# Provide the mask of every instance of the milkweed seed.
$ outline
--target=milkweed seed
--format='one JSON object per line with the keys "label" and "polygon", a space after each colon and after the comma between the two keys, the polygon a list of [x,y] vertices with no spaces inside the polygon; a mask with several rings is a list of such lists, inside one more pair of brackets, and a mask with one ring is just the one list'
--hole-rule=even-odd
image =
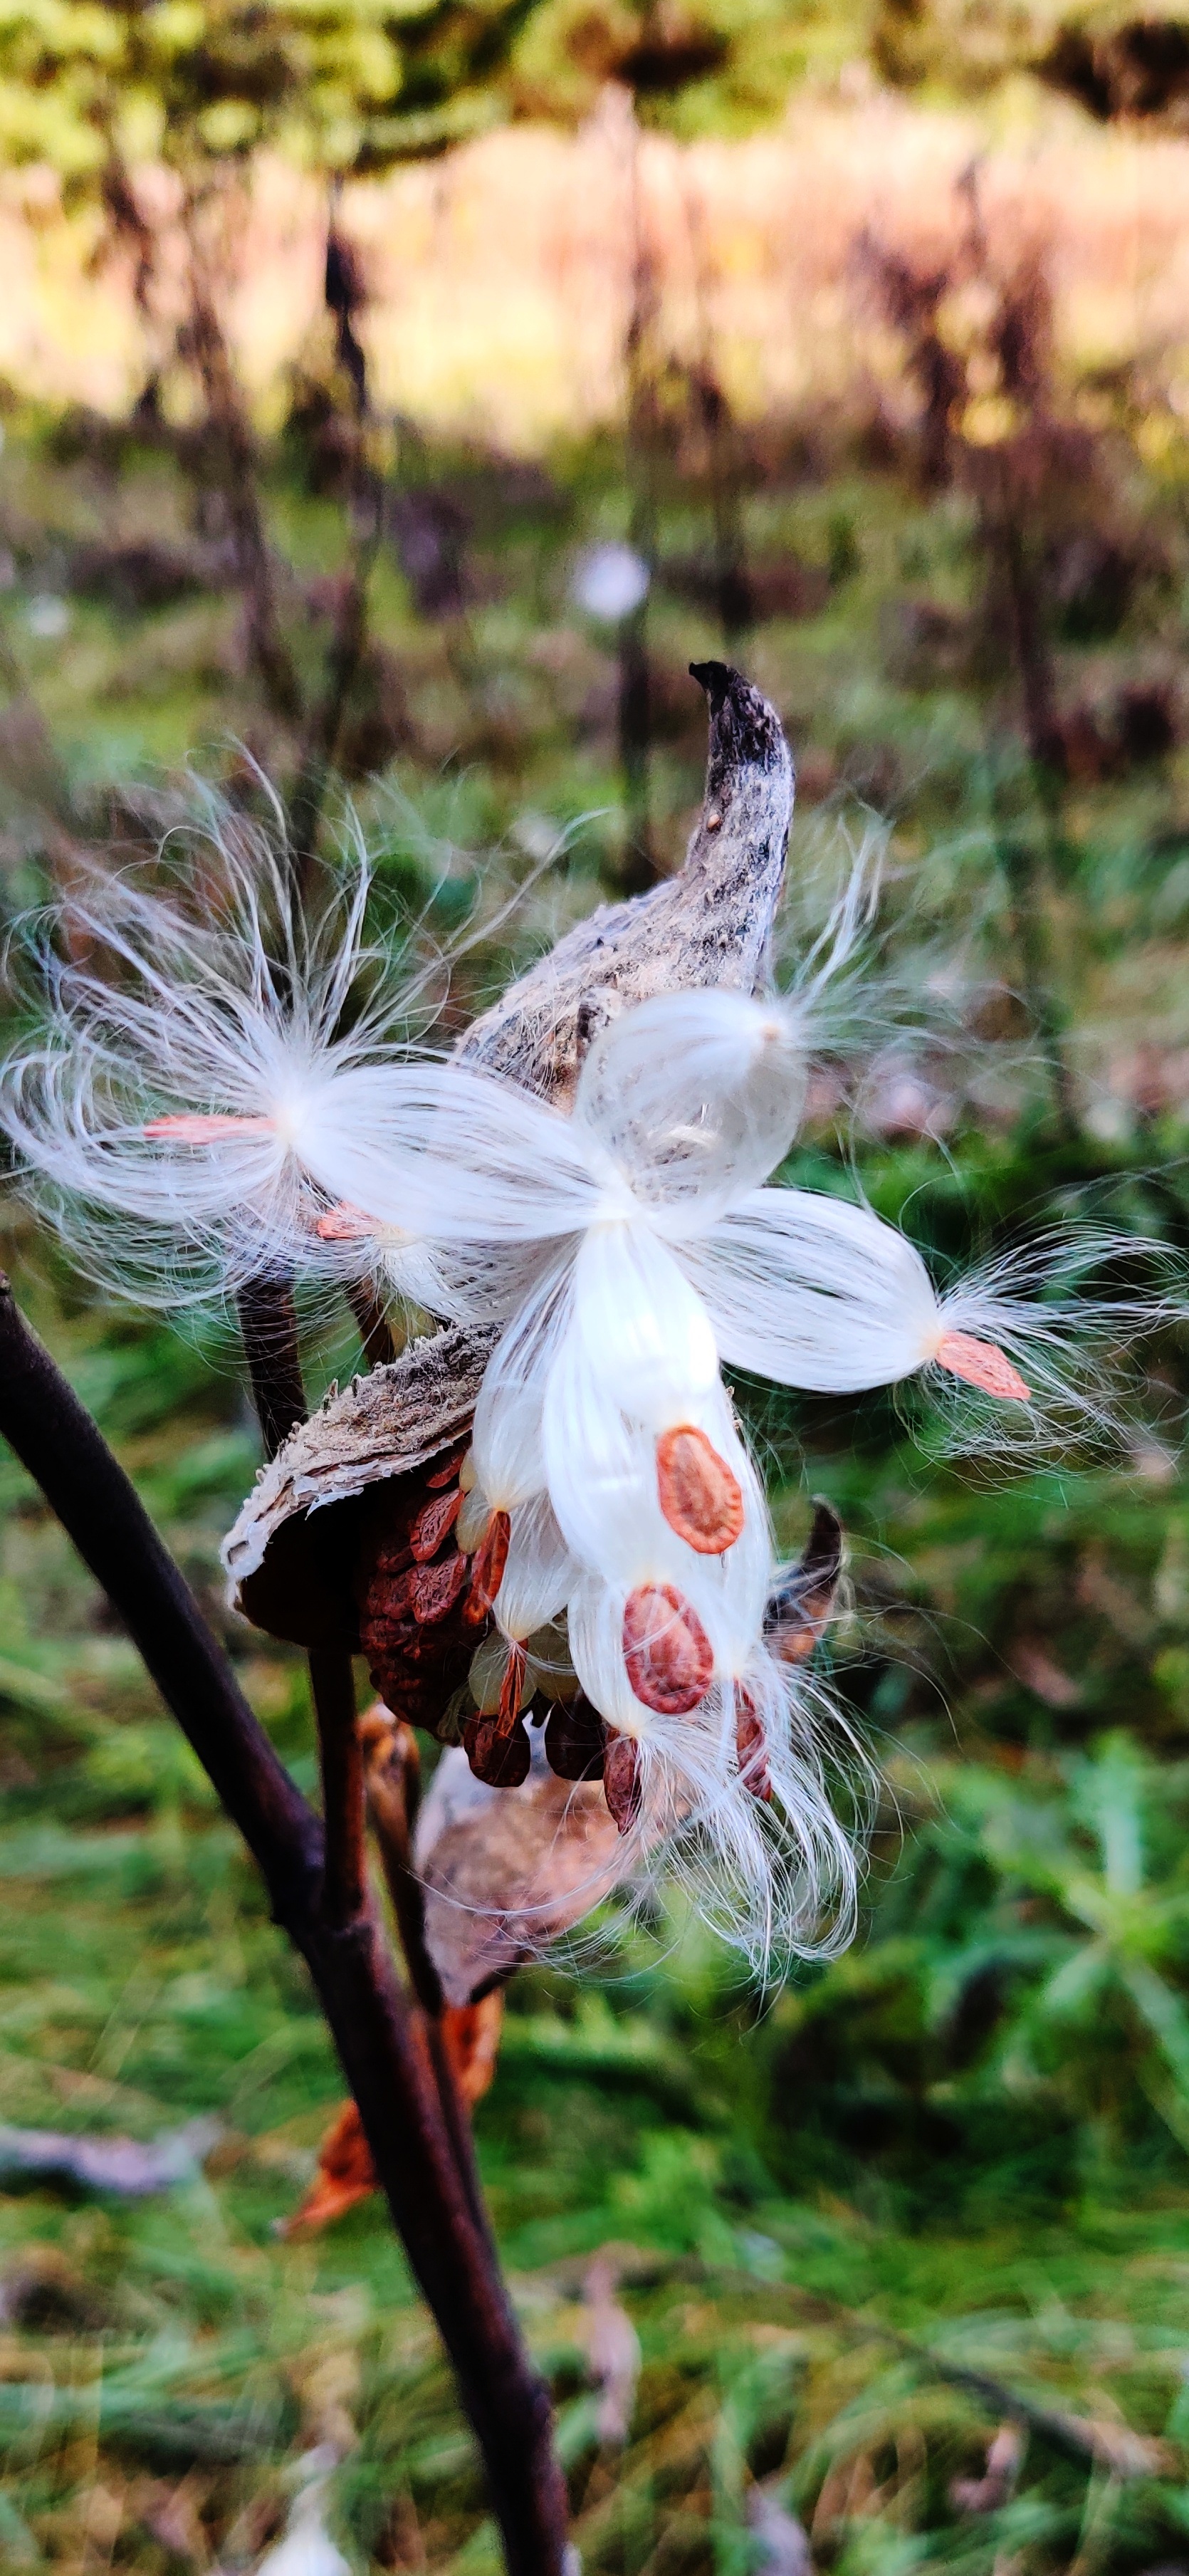
{"label": "milkweed seed", "polygon": [[318,1218],[315,1231],[320,1240],[335,1242],[350,1242],[374,1237],[377,1231],[376,1222],[348,1202],[340,1202],[327,1210]]}
{"label": "milkweed seed", "polygon": [[468,1623],[478,1625],[488,1616],[500,1587],[507,1558],[510,1536],[510,1519],[506,1511],[498,1510],[493,1514],[486,1533],[472,1560],[470,1587],[463,1614]]}
{"label": "milkweed seed", "polygon": [[953,1374],[996,1398],[1028,1403],[1031,1390],[1001,1350],[968,1334],[952,1330],[943,1335],[935,1355],[938,1362]]}
{"label": "milkweed seed", "polygon": [[180,1114],[163,1116],[146,1123],[141,1132],[146,1139],[174,1141],[195,1146],[219,1143],[227,1139],[274,1133],[273,1121],[265,1116],[244,1116],[214,1113],[210,1114]]}
{"label": "milkweed seed", "polygon": [[413,1584],[412,1605],[415,1618],[420,1625],[435,1624],[448,1616],[462,1592],[466,1579],[466,1560],[456,1552],[437,1564],[420,1566],[416,1571]]}
{"label": "milkweed seed", "polygon": [[642,1704],[664,1715],[680,1715],[693,1709],[704,1696],[713,1675],[713,1649],[694,1608],[669,1584],[639,1586],[628,1598],[623,1617],[623,1651],[630,1687]]}
{"label": "milkweed seed", "polygon": [[527,1732],[523,1725],[514,1725],[507,1736],[500,1736],[498,1719],[479,1718],[477,1723],[464,1732],[464,1744],[472,1774],[487,1784],[499,1788],[518,1787],[527,1776],[531,1763],[531,1752]]}
{"label": "milkweed seed", "polygon": [[510,1734],[517,1720],[525,1678],[527,1659],[523,1645],[513,1644],[509,1648],[501,1685],[496,1730],[501,1739]]}
{"label": "milkweed seed", "polygon": [[461,1494],[457,1487],[453,1491],[435,1495],[421,1507],[412,1525],[408,1541],[416,1564],[423,1565],[435,1556],[443,1540],[457,1519],[461,1503]]}
{"label": "milkweed seed", "polygon": [[679,1537],[699,1554],[720,1555],[736,1542],[744,1526],[744,1497],[737,1478],[701,1430],[688,1424],[664,1431],[657,1443],[658,1496],[663,1515]]}
{"label": "milkweed seed", "polygon": [[426,1473],[425,1480],[427,1488],[436,1491],[453,1482],[458,1476],[467,1452],[467,1445],[454,1450],[432,1473]]}
{"label": "milkweed seed", "polygon": [[741,1784],[757,1799],[766,1802],[772,1798],[772,1786],[768,1767],[765,1731],[750,1693],[740,1686],[736,1687],[736,1751]]}
{"label": "milkweed seed", "polygon": [[642,1799],[642,1782],[638,1750],[634,1738],[609,1731],[604,1761],[604,1792],[608,1809],[621,1835],[628,1833],[639,1815]]}

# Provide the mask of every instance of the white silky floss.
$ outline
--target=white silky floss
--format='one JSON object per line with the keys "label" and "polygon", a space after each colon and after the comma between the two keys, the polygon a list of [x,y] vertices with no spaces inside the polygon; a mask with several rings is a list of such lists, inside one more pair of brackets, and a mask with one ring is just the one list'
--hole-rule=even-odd
{"label": "white silky floss", "polygon": [[[271,1268],[344,1276],[365,1266],[435,1313],[505,1326],[481,1391],[458,1542],[482,1570],[512,1654],[500,1707],[514,1721],[527,1675],[526,1645],[565,1610],[577,1678],[608,1723],[635,1747],[640,1811],[721,1875],[727,1925],[760,1957],[774,1936],[800,1947],[824,1888],[842,1925],[853,1900],[853,1860],[827,1801],[814,1741],[812,1686],[776,1666],[762,1639],[775,1562],[763,1490],[737,1430],[720,1362],[811,1390],[870,1388],[938,1362],[995,1397],[1026,1400],[1026,1385],[980,1327],[1022,1318],[1002,1289],[939,1302],[913,1247],[868,1211],[825,1196],[761,1186],[793,1142],[805,1089],[804,1044],[798,1007],[708,988],[655,998],[620,1012],[588,1050],[571,1117],[466,1064],[419,1059],[390,1039],[396,1001],[383,997],[341,1034],[362,951],[364,877],[309,936],[293,924],[282,870],[258,839],[245,859],[218,847],[222,908],[205,919],[123,884],[73,906],[73,931],[107,948],[121,979],[110,983],[88,962],[52,966],[49,1040],[7,1067],[4,1117],[13,1141],[94,1273],[172,1303],[183,1293],[229,1292]],[[744,1748],[758,1739],[771,1803]]]}
{"label": "white silky floss", "polygon": [[[722,1358],[790,1385],[847,1388],[890,1382],[937,1361],[1001,1397],[1027,1397],[1010,1362],[979,1339],[976,1297],[951,1319],[913,1248],[866,1210],[814,1194],[758,1186],[790,1147],[804,1095],[804,1061],[795,1009],[715,989],[650,999],[617,1017],[589,1049],[570,1118],[463,1065],[424,1069],[421,1123],[410,1127],[407,1083],[378,1122],[359,1119],[342,1182],[353,1203],[383,1222],[404,1218],[431,1237],[461,1313],[508,1320],[481,1388],[459,1545],[483,1548],[498,1517],[507,1554],[493,1606],[512,1649],[566,1607],[573,1668],[595,1708],[638,1749],[641,1812],[711,1834],[755,1945],[756,1908],[773,1904],[773,1844],[784,1832],[782,1937],[803,1938],[806,1869],[848,1898],[849,1882],[813,1746],[812,1693],[765,1652],[762,1619],[775,1568],[766,1504],[720,1376]],[[784,1822],[755,1812],[742,1748],[758,1731]],[[509,1663],[508,1718],[519,1703],[523,1662]]]}
{"label": "white silky floss", "polygon": [[[388,986],[343,1031],[348,1003],[369,955],[362,942],[368,878],[362,865],[307,926],[295,908],[287,865],[265,836],[238,820],[234,839],[216,810],[208,835],[198,835],[207,889],[201,908],[123,879],[99,877],[73,894],[60,917],[66,959],[44,950],[39,960],[48,994],[48,1023],[38,1043],[11,1056],[0,1083],[0,1119],[45,1207],[91,1276],[151,1304],[226,1296],[259,1276],[300,1266],[338,1276],[359,1259],[339,1248],[361,1231],[347,1210],[320,1240],[316,1224],[339,1189],[320,1190],[320,1174],[338,1169],[345,1129],[358,1113],[358,1081],[382,1062],[388,1083],[401,1072],[390,1033],[406,998]],[[397,1227],[381,1245],[386,1276],[401,1294],[445,1312],[449,1295],[426,1247]]]}

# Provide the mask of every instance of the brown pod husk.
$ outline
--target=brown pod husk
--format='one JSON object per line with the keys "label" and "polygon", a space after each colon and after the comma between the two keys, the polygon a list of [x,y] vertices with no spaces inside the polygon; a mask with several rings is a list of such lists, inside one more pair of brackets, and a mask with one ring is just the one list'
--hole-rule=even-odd
{"label": "brown pod husk", "polygon": [[620,1835],[627,1834],[639,1817],[642,1801],[642,1779],[638,1748],[633,1738],[609,1730],[604,1759],[603,1784],[607,1807]]}
{"label": "brown pod husk", "polygon": [[314,1415],[296,1428],[258,1478],[222,1548],[234,1604],[247,1618],[270,1633],[308,1647],[334,1644],[357,1650],[356,1560],[369,1498],[396,1488],[408,1499],[410,1524],[418,1507],[456,1481],[494,1331],[464,1333],[454,1326],[409,1345],[396,1361],[331,1392]]}
{"label": "brown pod husk", "polygon": [[[448,1493],[427,1497],[424,1477],[411,1475],[375,1489],[364,1505],[355,1581],[360,1641],[374,1689],[394,1715],[438,1734],[450,1698],[464,1681],[476,1643],[476,1630],[468,1611],[468,1562],[454,1543],[452,1516],[439,1508],[450,1500]],[[423,1547],[439,1512],[437,1554],[426,1562]],[[420,1563],[414,1556],[415,1538],[423,1551]]]}
{"label": "brown pod husk", "polygon": [[783,1663],[794,1664],[806,1661],[820,1641],[833,1612],[843,1564],[844,1534],[842,1522],[829,1504],[817,1502],[812,1526],[802,1557],[788,1579],[770,1599],[765,1614],[765,1637],[770,1650]]}
{"label": "brown pod husk", "polygon": [[578,1782],[600,1781],[603,1776],[607,1731],[603,1719],[581,1692],[572,1703],[555,1703],[547,1716],[544,1731],[544,1745],[548,1765],[559,1779]]}
{"label": "brown pod husk", "polygon": [[482,1993],[599,1905],[623,1876],[625,1853],[599,1783],[570,1783],[555,1776],[545,1761],[538,1729],[531,1739],[520,1729],[530,1751],[530,1770],[520,1787],[497,1791],[473,1776],[461,1749],[442,1756],[426,1794],[414,1840],[414,1859],[424,1893],[424,1944],[449,2004],[461,2004]]}

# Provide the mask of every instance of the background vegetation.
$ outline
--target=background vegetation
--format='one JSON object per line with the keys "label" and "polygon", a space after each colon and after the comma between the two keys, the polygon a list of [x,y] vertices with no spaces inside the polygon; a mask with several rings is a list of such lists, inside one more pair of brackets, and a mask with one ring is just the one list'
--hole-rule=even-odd
{"label": "background vegetation", "polygon": [[[1176,78],[1116,105],[1135,30],[885,8],[869,26],[836,14],[444,13],[269,12],[269,41],[233,11],[11,11],[0,26],[13,91],[0,551],[0,901],[10,922],[68,879],[82,849],[141,852],[187,808],[186,762],[248,799],[260,760],[324,848],[352,789],[388,907],[453,960],[444,1026],[599,896],[676,863],[698,791],[704,717],[687,662],[725,648],[781,704],[801,767],[791,948],[875,814],[888,826],[877,965],[886,1027],[841,1034],[816,1084],[797,1174],[829,1187],[847,1167],[946,1264],[1060,1211],[1186,1246],[1189,868],[1189,315]],[[1027,1465],[999,1484],[973,1462],[931,1463],[891,1405],[750,1405],[775,1463],[790,1546],[822,1491],[847,1521],[853,1602],[832,1650],[885,1780],[857,1943],[758,1999],[681,1910],[610,1936],[604,1965],[522,1974],[477,2135],[505,2255],[556,2395],[583,2562],[612,2576],[665,2568],[1042,2576],[1189,2565],[1189,1515],[1177,1464],[1184,1347],[1149,1355],[1145,1431],[1122,1462]],[[200,1776],[36,1495],[11,1463],[0,1470],[0,2444],[0,2559],[14,2567],[240,2570],[280,2529],[306,2451],[330,2446],[332,2527],[357,2567],[486,2569],[494,2546],[449,2381],[374,2201],[314,2239],[281,2238],[341,2090],[320,2017]],[[303,1786],[316,1770],[301,1667],[223,1611],[216,1553],[258,1454],[227,1341],[95,1307],[7,1196],[4,1257],[202,1595]],[[144,2200],[17,2172],[26,2129],[177,2141],[178,2183]],[[616,2283],[640,2341],[640,2380],[620,2434],[591,2383],[591,2338]],[[630,539],[651,573],[649,600],[616,623],[589,613],[591,550]],[[553,118],[380,180],[372,175],[509,114]],[[1099,116],[1001,81],[1043,61]],[[312,1354],[322,1382],[358,1361],[345,1326]],[[733,139],[802,82],[785,126]]]}

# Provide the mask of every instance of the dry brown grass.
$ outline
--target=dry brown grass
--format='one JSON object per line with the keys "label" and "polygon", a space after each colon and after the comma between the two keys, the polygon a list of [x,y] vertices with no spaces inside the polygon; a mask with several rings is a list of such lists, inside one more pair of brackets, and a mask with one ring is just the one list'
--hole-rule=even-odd
{"label": "dry brown grass", "polygon": [[[1082,367],[1137,360],[1189,410],[1189,143],[1094,129],[1073,109],[1029,97],[990,122],[863,95],[798,103],[780,129],[745,144],[705,143],[685,150],[656,137],[642,145],[643,192],[669,330],[678,349],[697,344],[700,301],[711,310],[721,369],[741,411],[753,417],[855,402],[876,382],[895,400],[898,354],[861,299],[853,245],[864,226],[921,255],[943,257],[963,221],[954,182],[978,154],[987,229],[1005,253],[1042,242],[1055,280],[1059,332],[1067,354]],[[614,98],[576,140],[531,127],[495,134],[444,163],[410,169],[351,194],[347,221],[365,250],[375,301],[368,325],[378,398],[438,428],[473,431],[523,451],[617,418],[630,258],[630,142]],[[148,352],[120,273],[87,274],[93,236],[84,222],[63,219],[46,173],[10,178],[0,206],[0,371],[24,391],[118,410],[142,378]],[[239,235],[234,327],[246,374],[266,415],[318,317],[324,198],[314,183],[275,163],[264,170]],[[697,233],[707,245],[698,285]],[[147,181],[166,212],[164,183]]]}

